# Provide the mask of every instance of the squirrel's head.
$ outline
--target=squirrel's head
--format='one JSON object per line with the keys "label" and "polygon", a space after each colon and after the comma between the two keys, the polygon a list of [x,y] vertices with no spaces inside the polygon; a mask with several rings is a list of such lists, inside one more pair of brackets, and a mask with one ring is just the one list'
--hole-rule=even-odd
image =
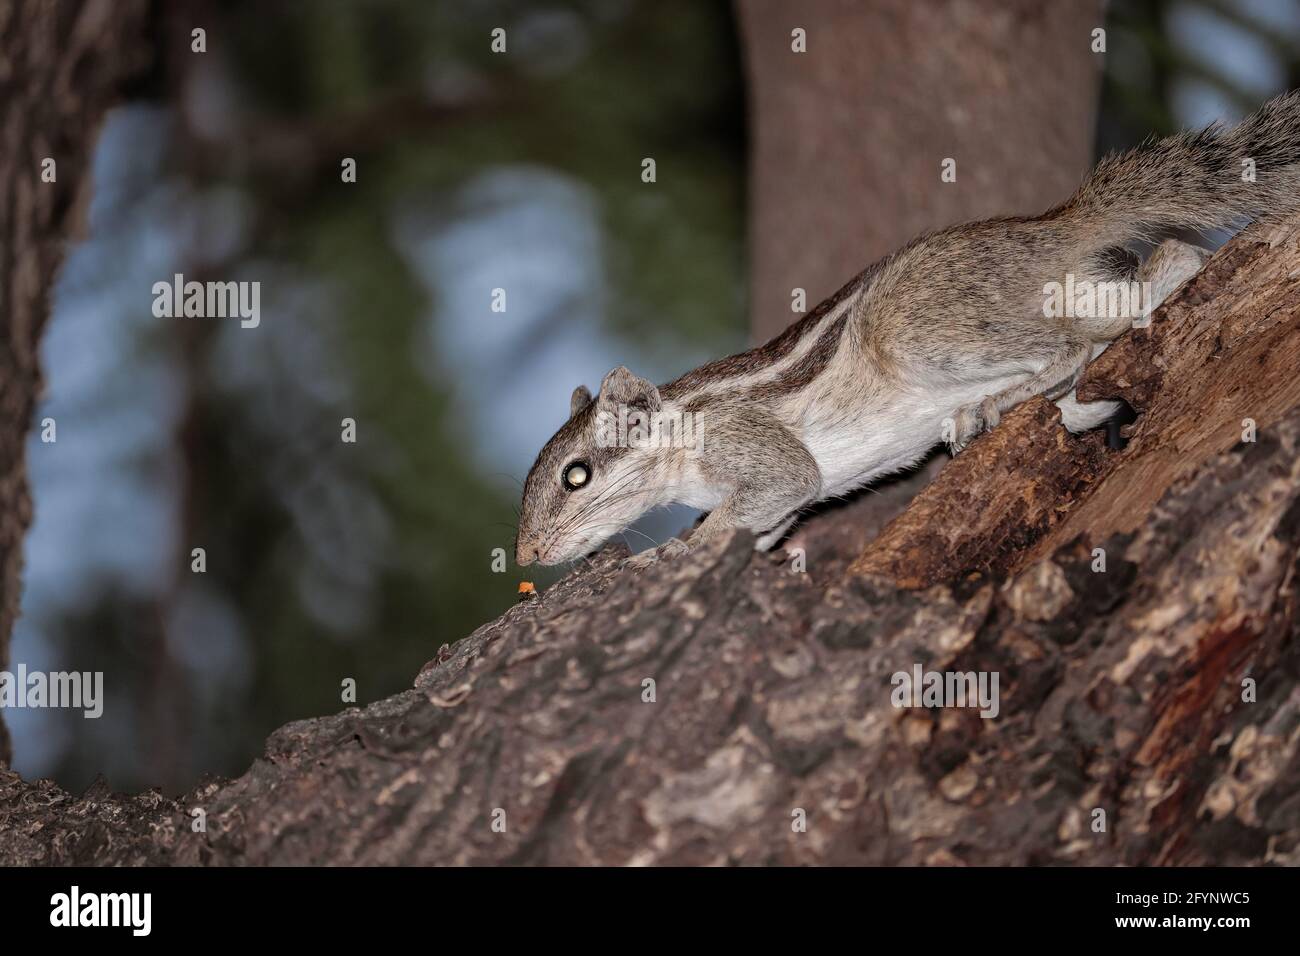
{"label": "squirrel's head", "polygon": [[537,561],[546,565],[569,561],[589,553],[659,503],[653,473],[658,462],[652,449],[628,447],[628,443],[619,441],[618,417],[629,409],[653,413],[663,407],[657,387],[619,365],[605,376],[595,400],[585,386],[579,386],[572,394],[569,419],[544,446],[525,481],[516,546],[516,561],[523,566]]}

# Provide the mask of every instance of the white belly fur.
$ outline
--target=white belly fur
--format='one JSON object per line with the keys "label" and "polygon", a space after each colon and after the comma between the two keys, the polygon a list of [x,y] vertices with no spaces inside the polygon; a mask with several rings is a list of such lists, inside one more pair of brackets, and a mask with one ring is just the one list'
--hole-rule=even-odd
{"label": "white belly fur", "polygon": [[972,385],[933,391],[929,397],[918,397],[890,408],[863,408],[835,419],[815,418],[805,424],[800,437],[816,460],[822,475],[823,497],[835,497],[856,489],[876,478],[906,469],[916,464],[944,438],[944,419],[952,418],[960,408],[1023,381],[1029,374],[1018,373],[1000,379]]}

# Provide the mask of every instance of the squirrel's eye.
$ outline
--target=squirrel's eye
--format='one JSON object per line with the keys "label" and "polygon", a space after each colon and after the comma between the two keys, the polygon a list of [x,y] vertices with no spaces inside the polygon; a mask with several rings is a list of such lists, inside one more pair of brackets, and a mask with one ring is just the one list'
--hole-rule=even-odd
{"label": "squirrel's eye", "polygon": [[590,471],[587,463],[576,461],[569,464],[565,469],[563,475],[563,482],[566,488],[571,491],[583,486],[590,480]]}

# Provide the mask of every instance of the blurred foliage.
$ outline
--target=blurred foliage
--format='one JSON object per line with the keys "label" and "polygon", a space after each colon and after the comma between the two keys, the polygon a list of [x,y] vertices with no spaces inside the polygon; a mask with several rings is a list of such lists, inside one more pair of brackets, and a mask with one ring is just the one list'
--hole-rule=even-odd
{"label": "blurred foliage", "polygon": [[[610,280],[620,294],[611,298],[609,319],[618,328],[637,333],[648,321],[665,322],[707,344],[734,333],[743,308],[741,274],[743,191],[743,87],[729,5],[678,0],[460,3],[389,0],[362,4],[339,2],[297,5],[239,4],[232,18],[231,35],[249,39],[235,50],[238,79],[268,114],[294,124],[353,115],[369,102],[421,90],[445,104],[448,116],[425,127],[396,129],[368,164],[366,179],[377,191],[347,199],[373,212],[409,196],[412,190],[445,191],[494,163],[534,162],[571,175],[596,189],[603,214]],[[639,179],[640,163],[650,150],[659,166],[657,189],[648,192]],[[509,56],[493,54],[488,41],[497,26],[507,29]]]}
{"label": "blurred foliage", "polygon": [[[198,193],[234,186],[252,213],[245,243],[219,260],[186,267],[187,278],[263,278],[263,329],[223,342],[211,324],[159,330],[188,383],[189,405],[176,441],[184,459],[182,541],[161,544],[186,564],[158,606],[106,591],[91,610],[67,612],[57,628],[65,661],[106,670],[111,706],[92,731],[77,720],[54,776],[76,789],[102,770],[115,788],[188,787],[200,772],[241,773],[271,730],[289,720],[338,711],[343,678],[356,678],[360,705],[409,687],[421,664],[513,603],[519,574],[491,572],[491,550],[512,545],[514,502],[477,472],[443,387],[417,359],[415,346],[433,311],[425,286],[394,245],[393,213],[424,197],[445,197],[439,208],[453,209],[457,187],[493,165],[533,163],[586,183],[599,201],[608,323],[629,332],[653,325],[712,349],[743,336],[743,99],[734,30],[728,5],[690,2],[429,3],[424,0],[274,4],[248,0],[206,10],[209,51],[225,83],[215,142],[192,114],[212,108],[161,90],[180,114],[171,171]],[[174,605],[191,603],[200,585],[208,601],[235,611],[248,659],[248,677],[212,693],[204,673],[174,660]],[[270,274],[291,277],[321,304],[286,340],[283,313],[302,307],[271,300]],[[650,197],[640,179],[641,159],[649,152],[658,162],[659,186]],[[207,574],[187,573],[193,543],[207,548]],[[349,415],[358,421],[358,444],[339,442],[339,421]],[[340,184],[340,156],[358,158],[358,182]],[[510,55],[490,53],[490,32],[506,28]]]}
{"label": "blurred foliage", "polygon": [[[1184,127],[1177,108],[1182,93],[1201,92],[1240,117],[1258,106],[1263,97],[1300,86],[1300,3],[1295,0],[1112,0],[1107,7],[1108,52],[1105,60],[1098,137],[1098,153],[1128,147],[1151,135],[1168,135]],[[1233,53],[1217,61],[1204,55],[1204,45],[1226,45],[1226,40],[1235,40]],[[1246,82],[1241,67],[1249,67],[1252,59],[1259,68],[1244,73],[1276,77],[1276,83]],[[1184,28],[1193,28],[1201,43],[1188,43]],[[1250,53],[1236,51],[1241,47],[1250,48]]]}

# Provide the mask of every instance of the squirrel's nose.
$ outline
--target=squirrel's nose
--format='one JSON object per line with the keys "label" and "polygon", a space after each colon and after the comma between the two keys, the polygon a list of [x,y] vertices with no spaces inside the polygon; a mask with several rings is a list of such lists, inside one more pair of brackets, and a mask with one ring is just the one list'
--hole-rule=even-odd
{"label": "squirrel's nose", "polygon": [[517,563],[521,566],[525,566],[533,563],[539,556],[537,543],[533,540],[525,541],[521,539],[517,544],[516,553],[516,557]]}

